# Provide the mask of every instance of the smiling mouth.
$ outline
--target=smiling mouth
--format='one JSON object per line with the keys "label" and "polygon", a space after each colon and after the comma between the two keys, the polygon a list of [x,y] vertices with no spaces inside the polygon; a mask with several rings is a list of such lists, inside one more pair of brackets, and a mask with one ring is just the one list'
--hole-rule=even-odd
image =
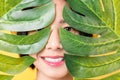
{"label": "smiling mouth", "polygon": [[45,58],[43,59],[49,62],[59,62],[63,61],[63,58]]}
{"label": "smiling mouth", "polygon": [[64,58],[62,57],[41,57],[45,63],[49,65],[50,66],[61,66],[64,62]]}

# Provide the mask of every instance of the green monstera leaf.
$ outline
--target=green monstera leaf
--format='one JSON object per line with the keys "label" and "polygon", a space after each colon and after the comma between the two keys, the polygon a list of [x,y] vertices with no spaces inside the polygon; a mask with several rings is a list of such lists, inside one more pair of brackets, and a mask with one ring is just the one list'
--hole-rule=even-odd
{"label": "green monstera leaf", "polygon": [[[27,68],[27,66],[28,68],[31,63],[32,61],[33,63],[34,59],[28,56],[26,56],[19,58],[15,58],[8,56],[7,56],[0,54],[0,58],[1,56],[0,61],[0,71],[10,74],[16,74],[21,72]],[[9,61],[8,62],[8,60],[9,60]],[[14,67],[13,68],[13,66],[14,66]]]}
{"label": "green monstera leaf", "polygon": [[10,80],[14,77],[12,76],[0,75],[0,79],[3,80]]}
{"label": "green monstera leaf", "polygon": [[[102,78],[99,77],[105,75],[106,75],[114,72],[120,69],[120,34],[119,27],[120,29],[120,8],[119,10],[120,5],[120,1],[118,0],[67,0],[69,7],[65,6],[64,10],[63,11],[63,16],[66,22],[74,29],[78,32],[79,32],[79,35],[69,32],[63,29],[61,29],[60,36],[63,47],[67,52],[67,54],[65,54],[65,58],[66,64],[69,70],[76,80],[87,80],[96,79],[97,76],[98,77],[97,80]],[[118,78],[119,74],[113,74],[114,77],[109,77],[103,79],[105,80],[118,80]]]}
{"label": "green monstera leaf", "polygon": [[10,74],[8,75],[4,75],[0,74],[0,79],[3,80],[11,80],[15,74],[17,74],[23,71],[28,67],[31,65],[32,62],[33,64],[34,60],[33,58],[29,56],[25,56],[20,58],[16,58],[4,55],[0,54],[0,71],[4,72],[5,73]]}
{"label": "green monstera leaf", "polygon": [[[0,5],[0,11],[3,13],[0,13],[0,50],[20,54],[33,54],[38,52],[42,50],[47,42],[50,33],[50,29],[49,25],[51,24],[54,19],[55,12],[54,5],[52,1],[53,0],[19,0],[15,1],[11,0],[1,0]],[[10,57],[11,56],[2,55],[0,52],[0,71],[4,73],[6,73],[6,75],[2,74],[0,74],[0,80],[13,80],[11,79],[15,76],[14,75],[18,74],[23,71],[28,67],[34,62],[34,60],[33,58],[29,56],[25,56],[20,58]],[[5,30],[11,32],[18,32],[22,33],[25,32],[29,32],[36,31],[35,33],[28,35],[22,35],[8,34],[2,31],[4,31]]]}
{"label": "green monstera leaf", "polygon": [[[22,1],[23,0],[0,0],[0,18],[2,16],[12,8],[15,6],[17,6],[15,5]],[[13,4],[13,2],[14,2],[14,3]]]}
{"label": "green monstera leaf", "polygon": [[[50,31],[50,28],[46,28],[44,29],[39,31],[32,35],[24,36],[26,35],[19,36],[21,35],[17,36],[19,35],[13,35],[4,33],[0,33],[0,40],[1,38],[0,44],[1,42],[0,47],[0,49],[5,51],[21,54],[31,54],[39,52],[41,50],[42,50],[46,43],[48,39]],[[8,47],[9,45],[9,49]]]}
{"label": "green monstera leaf", "polygon": [[[34,34],[26,36],[21,36],[8,34],[1,32],[0,33],[0,49],[6,51],[13,52],[21,54],[29,54],[38,52],[43,48],[47,41],[50,33],[50,28],[47,27],[52,23],[52,22],[54,18],[55,11],[54,9],[54,5],[52,1],[50,0],[24,0],[18,4],[14,8],[9,11],[4,15],[1,17],[0,22],[0,29],[2,30],[6,30],[18,32],[27,32],[36,30],[40,30]],[[9,45],[10,49],[7,48]]]}

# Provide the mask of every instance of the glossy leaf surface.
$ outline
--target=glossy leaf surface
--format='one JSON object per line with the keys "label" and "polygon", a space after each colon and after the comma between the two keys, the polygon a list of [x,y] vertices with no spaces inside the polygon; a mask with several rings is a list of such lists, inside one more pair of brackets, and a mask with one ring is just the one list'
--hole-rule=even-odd
{"label": "glossy leaf surface", "polygon": [[41,29],[47,26],[53,21],[54,17],[55,10],[54,9],[54,5],[52,1],[50,0],[33,0],[35,1],[27,0],[29,1],[22,0],[24,1],[19,4],[14,8],[2,17],[0,21],[0,29],[2,30],[6,29],[4,30],[17,31],[29,31],[34,30]]}
{"label": "glossy leaf surface", "polygon": [[[49,37],[50,31],[49,25],[53,22],[55,13],[54,5],[52,1],[53,0],[19,0],[15,1],[11,0],[4,0],[0,2],[0,11],[2,11],[2,13],[0,15],[1,19],[0,17],[0,50],[5,50],[3,51],[11,52],[19,54],[31,54],[36,53],[42,50],[46,44]],[[8,74],[8,75],[2,75],[1,73],[0,80],[10,80],[12,79],[14,75],[18,74],[23,71],[28,67],[34,62],[34,59],[31,57],[27,56],[19,58],[16,58],[3,55],[0,54],[0,71],[1,71]],[[11,32],[21,32],[19,33],[26,32],[31,32],[36,31],[32,34],[28,35],[19,35],[9,34],[2,32],[2,30],[6,30]],[[9,75],[13,75],[11,76],[7,76]],[[13,3],[14,2],[16,3]]]}
{"label": "glossy leaf surface", "polygon": [[[0,29],[3,30],[8,30],[16,32],[28,32],[36,30],[40,30],[35,33],[35,34],[27,36],[20,36],[16,35],[6,34],[2,32],[0,34],[0,49],[3,50],[10,52],[12,52],[22,54],[31,54],[39,52],[45,45],[48,39],[50,32],[50,28],[47,28],[52,21],[53,21],[55,12],[54,7],[54,5],[52,1],[50,0],[36,0],[30,1],[32,0],[28,0],[26,1],[24,0],[16,6],[4,15],[0,20]],[[9,45],[9,49],[8,47]],[[46,29],[43,29],[44,28]]]}
{"label": "glossy leaf surface", "polygon": [[[92,78],[104,75],[111,73],[120,69],[120,55],[119,57],[120,51],[119,53],[120,47],[120,39],[119,32],[120,24],[119,26],[120,18],[119,13],[120,11],[118,7],[120,7],[120,2],[117,0],[67,0],[68,4],[69,2],[69,7],[65,6],[64,10],[63,11],[63,16],[66,22],[74,29],[78,32],[79,32],[79,34],[75,34],[67,31],[63,29],[60,30],[60,36],[63,47],[67,52],[65,55],[66,64],[68,68],[71,73],[76,79],[77,80],[89,80],[89,78]],[[92,35],[93,37],[84,35],[82,35],[83,33]],[[119,77],[114,78],[114,80],[115,80]],[[94,37],[94,34],[95,35],[97,36]],[[111,78],[108,79],[112,79],[112,76]],[[118,76],[120,75],[115,75]]]}
{"label": "glossy leaf surface", "polygon": [[[2,16],[15,6],[20,2],[23,0],[0,0],[0,18]],[[13,4],[13,2],[14,2],[14,3]]]}
{"label": "glossy leaf surface", "polygon": [[[42,50],[46,43],[48,39],[50,32],[50,28],[46,28],[44,29],[39,31],[32,35],[24,36],[7,34],[3,33],[0,34],[0,49],[5,51],[12,52],[20,54],[31,54],[39,52],[41,50]],[[8,47],[9,45],[9,49]]]}
{"label": "glossy leaf surface", "polygon": [[32,64],[31,63],[35,62],[34,61],[34,59],[28,56],[23,57],[19,58],[15,58],[7,56],[0,54],[0,71],[10,74],[17,74],[23,71],[28,67]]}
{"label": "glossy leaf surface", "polygon": [[0,75],[0,80],[10,80],[14,77],[12,76]]}

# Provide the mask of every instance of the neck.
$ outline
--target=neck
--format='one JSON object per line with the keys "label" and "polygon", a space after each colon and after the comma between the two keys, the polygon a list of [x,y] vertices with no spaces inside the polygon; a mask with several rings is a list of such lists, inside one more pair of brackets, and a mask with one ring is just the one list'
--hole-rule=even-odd
{"label": "neck", "polygon": [[36,80],[73,80],[73,76],[72,78],[71,74],[67,74],[66,76],[59,78],[58,79],[55,74],[55,77],[50,77],[44,74],[42,74],[38,71],[37,70],[37,75]]}

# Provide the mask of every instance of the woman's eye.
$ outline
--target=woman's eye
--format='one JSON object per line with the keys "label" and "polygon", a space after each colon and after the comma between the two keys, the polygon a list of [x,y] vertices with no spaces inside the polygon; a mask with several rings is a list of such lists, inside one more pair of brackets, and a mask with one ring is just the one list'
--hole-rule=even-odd
{"label": "woman's eye", "polygon": [[63,28],[70,32],[76,34],[80,35],[79,34],[79,31],[71,27],[67,27]]}
{"label": "woman's eye", "polygon": [[72,28],[70,27],[65,27],[64,29],[68,30],[66,31],[71,31]]}
{"label": "woman's eye", "polygon": [[90,34],[85,32],[79,31],[71,27],[67,27],[63,28],[70,32],[77,35],[80,35],[88,37],[93,37],[93,34]]}

